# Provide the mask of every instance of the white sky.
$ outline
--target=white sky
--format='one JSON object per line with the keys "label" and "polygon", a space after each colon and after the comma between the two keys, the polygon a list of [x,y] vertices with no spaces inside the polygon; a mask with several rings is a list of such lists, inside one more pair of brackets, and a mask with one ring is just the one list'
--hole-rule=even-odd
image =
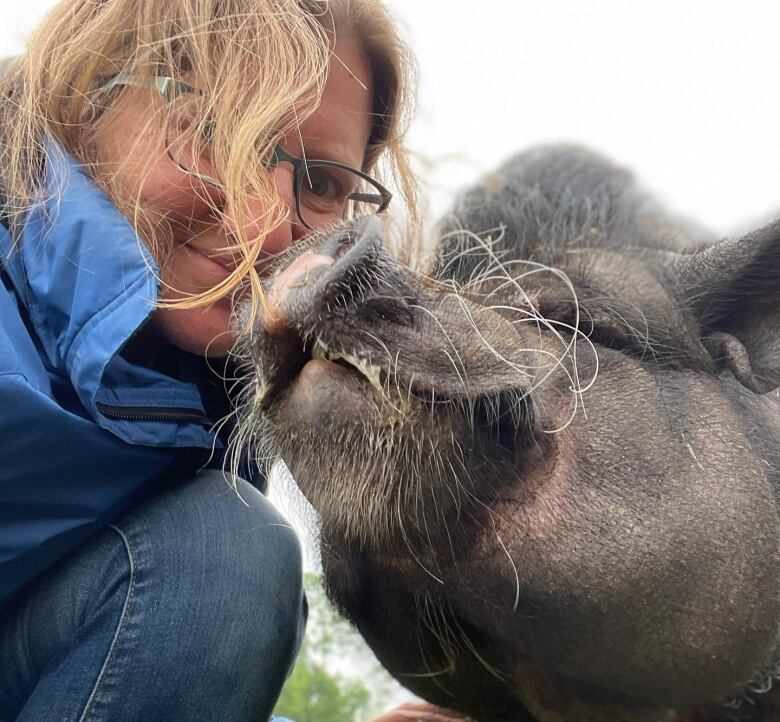
{"label": "white sky", "polygon": [[[389,0],[419,57],[419,112],[410,136],[410,146],[434,164],[431,177],[436,209],[442,207],[442,199],[511,153],[536,143],[565,140],[585,143],[635,170],[642,181],[675,209],[724,234],[780,208],[780,94],[777,90],[780,53],[777,32],[780,6],[768,0],[655,0],[651,3],[628,0]],[[4,55],[19,52],[29,30],[52,4],[52,0],[3,0],[0,46]]]}
{"label": "white sky", "polygon": [[419,56],[420,75],[419,113],[410,138],[412,147],[424,150],[434,158],[460,152],[473,162],[472,169],[442,173],[444,187],[458,184],[517,150],[539,142],[574,141],[591,146],[636,171],[643,183],[676,209],[723,233],[780,208],[780,95],[777,91],[780,50],[776,30],[780,13],[778,3],[683,0],[534,0],[491,0],[471,1],[391,0]]}

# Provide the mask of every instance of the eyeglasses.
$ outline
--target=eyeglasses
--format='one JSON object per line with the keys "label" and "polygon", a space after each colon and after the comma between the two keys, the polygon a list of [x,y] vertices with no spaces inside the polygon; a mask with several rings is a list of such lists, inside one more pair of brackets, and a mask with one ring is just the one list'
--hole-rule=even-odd
{"label": "eyeglasses", "polygon": [[[374,178],[351,166],[328,160],[300,158],[293,155],[277,144],[266,166],[270,170],[280,163],[289,163],[293,168],[293,183],[295,211],[302,224],[308,229],[320,228],[340,219],[377,214],[387,210],[393,195]],[[217,188],[224,189],[223,185],[214,178],[211,144],[214,134],[214,122],[208,119],[204,111],[204,95],[202,90],[170,77],[156,76],[151,79],[153,86],[165,99],[167,111],[165,144],[168,155],[179,169]],[[101,87],[106,91],[118,86],[140,85],[130,74],[118,74]]]}

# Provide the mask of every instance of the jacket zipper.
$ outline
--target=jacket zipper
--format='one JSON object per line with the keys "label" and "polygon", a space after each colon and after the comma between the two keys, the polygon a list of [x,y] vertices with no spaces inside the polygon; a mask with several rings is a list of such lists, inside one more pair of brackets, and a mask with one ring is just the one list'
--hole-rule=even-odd
{"label": "jacket zipper", "polygon": [[118,406],[97,402],[96,407],[101,414],[112,419],[135,421],[167,421],[199,424],[205,426],[211,426],[213,421],[199,411],[194,409],[174,407],[165,408],[140,406],[136,407]]}

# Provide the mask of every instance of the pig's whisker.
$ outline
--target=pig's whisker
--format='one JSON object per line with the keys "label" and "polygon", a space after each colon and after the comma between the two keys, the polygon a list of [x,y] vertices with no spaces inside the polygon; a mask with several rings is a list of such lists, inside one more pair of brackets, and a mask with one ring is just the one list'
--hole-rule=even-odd
{"label": "pig's whisker", "polygon": [[414,551],[413,547],[405,530],[403,517],[405,513],[400,509],[400,503],[397,507],[399,530],[400,530],[406,547],[416,564],[430,577],[439,584],[444,585],[444,581],[431,572],[422,562]]}

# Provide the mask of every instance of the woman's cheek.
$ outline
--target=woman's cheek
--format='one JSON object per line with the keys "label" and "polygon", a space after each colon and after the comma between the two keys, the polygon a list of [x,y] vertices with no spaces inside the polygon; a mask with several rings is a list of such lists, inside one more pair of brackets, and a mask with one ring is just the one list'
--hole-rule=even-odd
{"label": "woman's cheek", "polygon": [[219,190],[179,170],[170,162],[171,168],[160,167],[146,176],[141,187],[141,195],[144,205],[161,213],[171,220],[182,222],[213,219],[215,209],[221,203],[221,194]]}
{"label": "woman's cheek", "polygon": [[[194,354],[213,356],[224,356],[233,346],[235,337],[232,327],[232,300],[230,295],[210,304],[192,309],[170,308],[158,308],[153,315],[154,326],[163,338],[177,347]],[[228,272],[221,266],[200,253],[184,245],[177,245],[161,268],[160,277],[160,299],[165,302],[180,301],[213,289],[228,276]]]}

